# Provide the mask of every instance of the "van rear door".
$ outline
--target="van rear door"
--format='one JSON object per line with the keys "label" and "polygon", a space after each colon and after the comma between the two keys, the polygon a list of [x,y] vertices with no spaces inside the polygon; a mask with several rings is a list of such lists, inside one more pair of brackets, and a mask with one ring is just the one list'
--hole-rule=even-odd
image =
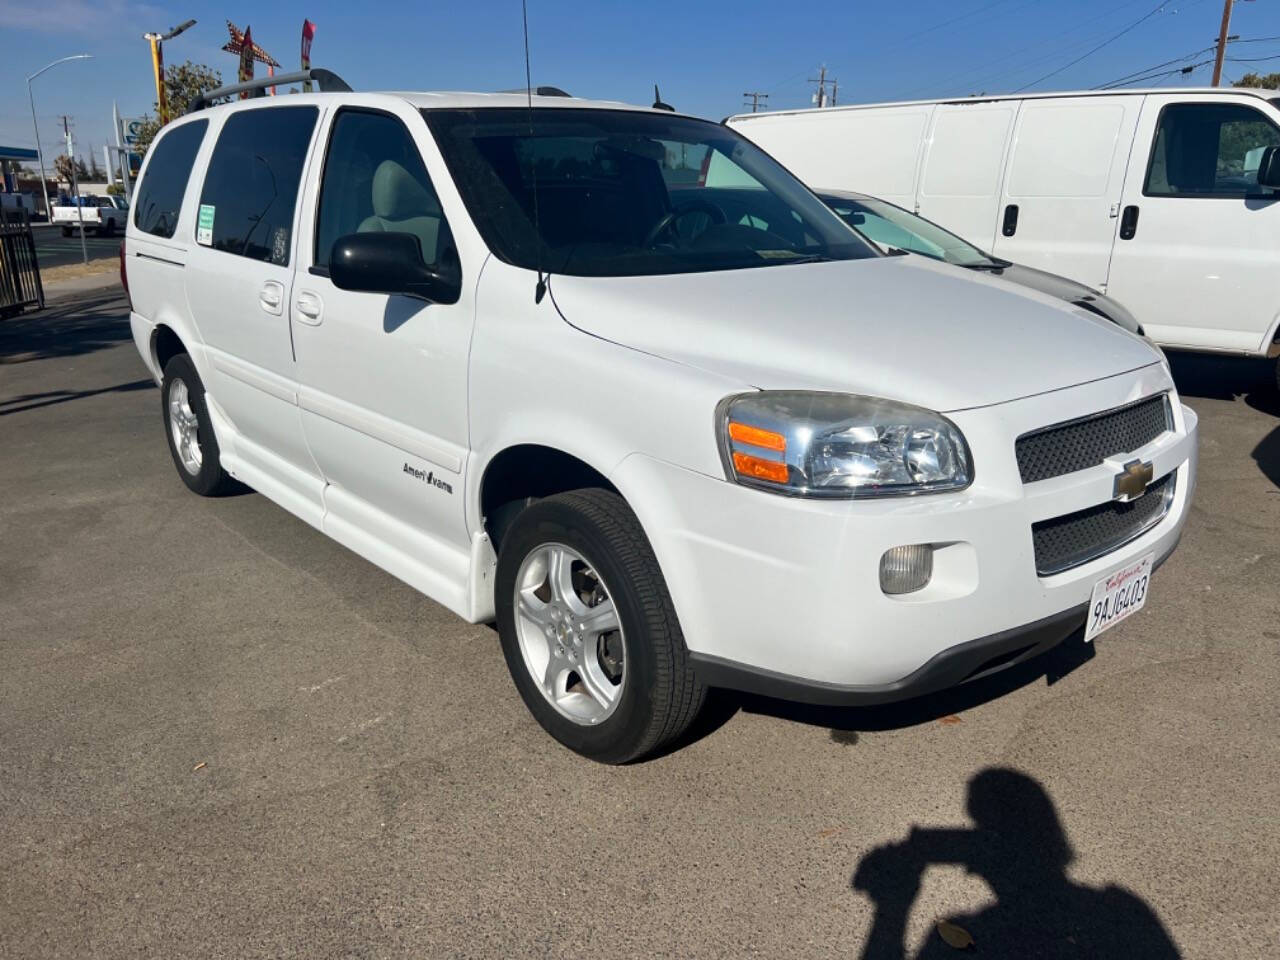
{"label": "van rear door", "polygon": [[1266,147],[1280,145],[1280,116],[1272,105],[1246,94],[1173,94],[1148,96],[1124,190],[1121,229],[1113,257],[1109,293],[1124,302],[1155,341],[1172,346],[1258,353],[1265,351],[1280,311],[1280,199],[1276,191],[1257,188],[1258,164]]}
{"label": "van rear door", "polygon": [[994,252],[1005,259],[1063,275],[1094,288],[1106,290],[1126,170],[1143,99],[1141,95],[1033,98],[1021,102],[997,217]]}

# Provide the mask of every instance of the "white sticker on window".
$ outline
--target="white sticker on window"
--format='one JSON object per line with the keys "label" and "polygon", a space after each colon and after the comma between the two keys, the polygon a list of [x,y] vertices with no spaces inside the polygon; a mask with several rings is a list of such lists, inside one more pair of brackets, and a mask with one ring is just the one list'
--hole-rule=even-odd
{"label": "white sticker on window", "polygon": [[203,204],[199,206],[196,236],[196,242],[201,245],[211,246],[213,241],[213,230],[215,210],[215,206]]}

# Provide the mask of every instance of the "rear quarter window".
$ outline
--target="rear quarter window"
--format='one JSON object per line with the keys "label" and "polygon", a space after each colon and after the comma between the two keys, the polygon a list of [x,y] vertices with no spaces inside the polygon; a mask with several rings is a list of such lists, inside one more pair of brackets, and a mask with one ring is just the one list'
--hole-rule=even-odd
{"label": "rear quarter window", "polygon": [[187,185],[190,179],[196,156],[208,126],[208,120],[198,120],[172,127],[161,135],[151,149],[151,156],[144,176],[136,192],[134,207],[134,223],[139,230],[159,237],[170,238],[174,236]]}

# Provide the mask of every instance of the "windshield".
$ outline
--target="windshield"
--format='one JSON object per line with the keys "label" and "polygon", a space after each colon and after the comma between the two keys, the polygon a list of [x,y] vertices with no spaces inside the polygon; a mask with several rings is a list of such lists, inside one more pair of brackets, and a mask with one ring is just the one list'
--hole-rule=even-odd
{"label": "windshield", "polygon": [[961,238],[922,218],[890,203],[872,198],[855,199],[824,195],[823,200],[848,224],[874,242],[883,246],[912,252],[963,267],[990,267],[1000,263]]}
{"label": "windshield", "polygon": [[710,122],[641,111],[563,108],[501,108],[423,111],[474,222],[495,256],[520,267],[581,276],[645,275],[775,266],[820,260],[860,259],[879,255],[783,168],[735,132]]}

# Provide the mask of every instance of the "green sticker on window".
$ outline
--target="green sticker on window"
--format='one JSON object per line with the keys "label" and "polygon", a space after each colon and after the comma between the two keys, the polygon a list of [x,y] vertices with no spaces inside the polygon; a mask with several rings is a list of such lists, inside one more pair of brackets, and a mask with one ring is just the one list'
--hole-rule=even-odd
{"label": "green sticker on window", "polygon": [[196,242],[202,245],[211,246],[213,241],[213,229],[215,210],[215,205],[203,204],[199,206],[196,238]]}

